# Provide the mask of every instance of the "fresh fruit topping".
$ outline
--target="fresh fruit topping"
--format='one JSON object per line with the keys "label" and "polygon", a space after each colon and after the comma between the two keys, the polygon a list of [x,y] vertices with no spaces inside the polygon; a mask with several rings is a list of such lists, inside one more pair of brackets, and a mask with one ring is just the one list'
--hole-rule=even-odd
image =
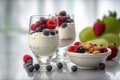
{"label": "fresh fruit topping", "polygon": [[78,70],[78,67],[76,66],[72,66],[71,69],[74,73],[75,72]]}
{"label": "fresh fruit topping", "polygon": [[96,36],[99,36],[104,32],[105,28],[105,24],[101,22],[96,22],[93,27],[94,33]]}
{"label": "fresh fruit topping", "polygon": [[34,68],[37,70],[39,70],[40,66],[39,64],[34,64]]}
{"label": "fresh fruit topping", "polygon": [[49,36],[49,31],[48,30],[44,30],[43,33],[45,36]]}
{"label": "fresh fruit topping", "polygon": [[78,46],[82,43],[78,41],[79,42],[75,42],[74,45],[74,46]]}
{"label": "fresh fruit topping", "polygon": [[58,16],[58,26],[61,26],[62,22],[62,17]]}
{"label": "fresh fruit topping", "polygon": [[62,23],[62,28],[66,28],[67,27],[67,23],[65,22]]}
{"label": "fresh fruit topping", "polygon": [[99,49],[100,53],[104,53],[104,47],[100,47]]}
{"label": "fresh fruit topping", "polygon": [[57,65],[58,69],[62,69],[63,68],[63,64],[62,63],[58,63]]}
{"label": "fresh fruit topping", "polygon": [[24,55],[23,60],[26,64],[28,60],[33,60],[33,58],[29,55],[25,54],[27,55]]}
{"label": "fresh fruit topping", "polygon": [[39,27],[42,29],[46,29],[46,24],[43,24]]}
{"label": "fresh fruit topping", "polygon": [[35,31],[38,32],[42,32],[42,29],[39,27],[37,27]]}
{"label": "fresh fruit topping", "polygon": [[60,11],[59,15],[62,16],[66,16],[66,11]]}
{"label": "fresh fruit topping", "polygon": [[35,23],[30,26],[31,30],[35,31],[38,26],[38,25],[39,24]]}
{"label": "fresh fruit topping", "polygon": [[107,60],[111,60],[117,56],[118,52],[118,48],[117,47],[113,45],[110,45],[107,47],[111,49],[111,53],[107,58]]}
{"label": "fresh fruit topping", "polygon": [[70,46],[68,49],[68,51],[72,52],[76,52],[77,48],[76,46]]}
{"label": "fresh fruit topping", "polygon": [[104,52],[107,52],[109,50],[106,48],[104,48]]}
{"label": "fresh fruit topping", "polygon": [[104,63],[99,63],[98,68],[98,69],[103,70],[104,70],[106,66],[105,65]]}
{"label": "fresh fruit topping", "polygon": [[53,35],[55,35],[55,31],[51,30],[50,29],[50,34]]}
{"label": "fresh fruit topping", "polygon": [[77,52],[80,53],[84,53],[85,51],[85,50],[82,46],[78,46],[77,48]]}
{"label": "fresh fruit topping", "polygon": [[51,71],[52,70],[52,66],[51,65],[47,65],[46,68],[47,71]]}
{"label": "fresh fruit topping", "polygon": [[40,20],[39,20],[41,24],[46,24],[47,19],[44,18],[46,17],[40,17]]}
{"label": "fresh fruit topping", "polygon": [[56,21],[53,19],[49,19],[47,22],[47,28],[50,29],[55,29],[56,27]]}

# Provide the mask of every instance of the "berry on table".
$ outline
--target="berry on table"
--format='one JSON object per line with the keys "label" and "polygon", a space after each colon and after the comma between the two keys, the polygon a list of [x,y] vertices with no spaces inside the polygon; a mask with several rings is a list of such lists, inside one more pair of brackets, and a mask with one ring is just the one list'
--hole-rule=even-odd
{"label": "berry on table", "polygon": [[63,64],[61,62],[57,64],[58,69],[62,69],[63,68]]}
{"label": "berry on table", "polygon": [[33,58],[29,55],[25,54],[27,55],[24,55],[23,60],[26,64],[28,60],[33,60]]}
{"label": "berry on table", "polygon": [[76,66],[72,66],[71,69],[73,72],[77,71],[78,69],[78,67]]}
{"label": "berry on table", "polygon": [[34,70],[34,66],[32,65],[28,66],[27,68],[29,72],[33,72]]}
{"label": "berry on table", "polygon": [[37,70],[39,70],[40,66],[39,64],[34,64],[34,68]]}
{"label": "berry on table", "polygon": [[33,65],[33,60],[28,60],[26,64],[26,68],[27,67],[31,65]]}
{"label": "berry on table", "polygon": [[66,11],[62,10],[64,11],[60,11],[59,15],[62,16],[66,16],[67,12],[66,14]]}
{"label": "berry on table", "polygon": [[47,65],[46,68],[47,71],[51,71],[52,70],[52,66],[51,65]]}
{"label": "berry on table", "polygon": [[105,65],[104,63],[99,63],[98,68],[98,69],[103,70],[104,70],[106,66]]}

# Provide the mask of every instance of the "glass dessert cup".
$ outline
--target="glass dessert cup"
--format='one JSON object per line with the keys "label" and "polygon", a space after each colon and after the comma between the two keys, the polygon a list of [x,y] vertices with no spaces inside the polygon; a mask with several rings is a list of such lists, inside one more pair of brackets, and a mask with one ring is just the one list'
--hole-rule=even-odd
{"label": "glass dessert cup", "polygon": [[58,61],[63,61],[64,63],[66,59],[67,60],[68,59],[66,53],[65,54],[65,49],[75,41],[76,35],[75,30],[74,15],[67,15],[65,16],[57,16],[58,26],[59,30],[58,28],[59,38],[59,46],[56,52],[56,59],[57,57]]}
{"label": "glass dessert cup", "polygon": [[51,63],[51,59],[54,53],[58,47],[58,43],[59,37],[57,29],[56,30],[57,23],[56,19],[49,15],[42,16],[40,15],[34,15],[30,17],[30,21],[29,34],[28,40],[29,46],[36,58],[41,67],[40,69],[43,71],[46,71],[46,67],[47,65],[51,65],[54,66]]}

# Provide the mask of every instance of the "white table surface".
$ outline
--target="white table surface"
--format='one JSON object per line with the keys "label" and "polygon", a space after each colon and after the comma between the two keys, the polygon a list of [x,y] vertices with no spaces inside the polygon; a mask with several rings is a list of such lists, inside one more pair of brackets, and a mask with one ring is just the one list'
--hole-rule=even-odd
{"label": "white table surface", "polygon": [[31,73],[26,72],[26,71],[23,66],[23,58],[24,54],[28,54],[32,56],[34,60],[34,63],[38,63],[37,62],[32,53],[30,49],[29,48],[27,40],[27,35],[25,34],[21,35],[7,36],[4,36],[0,35],[0,67],[0,80],[120,80],[120,62],[117,58],[117,60],[109,61],[106,62],[106,67],[105,71],[95,70],[84,70],[78,69],[78,71],[76,72],[72,72],[70,71],[71,63],[67,63],[66,65],[67,67],[67,71],[66,68],[63,68],[63,70],[59,70],[57,69],[51,72],[46,72],[38,71]]}

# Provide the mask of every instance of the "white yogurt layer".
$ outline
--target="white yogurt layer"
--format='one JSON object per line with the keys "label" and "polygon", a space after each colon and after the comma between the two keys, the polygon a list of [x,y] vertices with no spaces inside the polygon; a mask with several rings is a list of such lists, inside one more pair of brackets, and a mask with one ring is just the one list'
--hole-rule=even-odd
{"label": "white yogurt layer", "polygon": [[61,25],[59,28],[59,47],[64,47],[69,45],[73,43],[75,40],[76,35],[75,34],[75,27],[74,23],[67,23],[67,27],[63,28],[62,27]]}
{"label": "white yogurt layer", "polygon": [[35,32],[37,33],[33,33],[33,34],[29,36],[29,45],[31,49],[36,56],[48,56],[52,55],[57,48],[58,46],[58,41],[59,37],[58,39],[58,34],[53,35],[55,36],[51,35],[47,36],[43,35],[43,32]]}

